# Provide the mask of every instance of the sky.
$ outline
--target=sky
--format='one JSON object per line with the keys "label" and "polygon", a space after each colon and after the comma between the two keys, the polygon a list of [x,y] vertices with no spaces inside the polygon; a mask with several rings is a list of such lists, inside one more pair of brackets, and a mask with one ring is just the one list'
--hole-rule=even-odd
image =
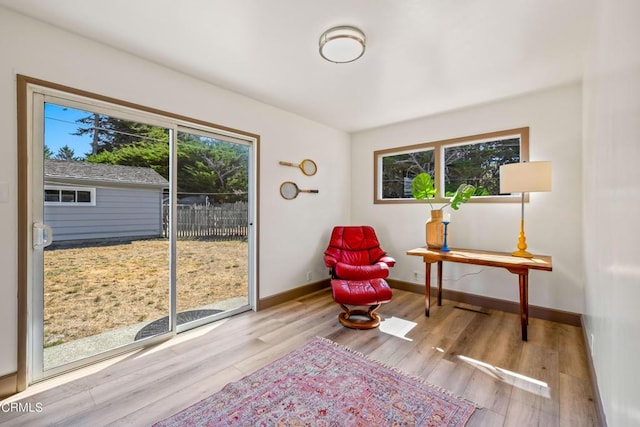
{"label": "sky", "polygon": [[89,116],[90,112],[84,111],[49,103],[45,103],[44,143],[51,151],[54,157],[60,148],[66,145],[73,149],[76,157],[82,157],[91,151],[91,138],[88,136],[76,136],[71,134],[77,131],[80,125],[76,120]]}

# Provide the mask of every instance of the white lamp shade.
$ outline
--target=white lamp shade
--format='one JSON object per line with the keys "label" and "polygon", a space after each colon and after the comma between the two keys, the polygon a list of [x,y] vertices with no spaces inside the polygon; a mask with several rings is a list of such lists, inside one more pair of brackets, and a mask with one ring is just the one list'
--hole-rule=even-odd
{"label": "white lamp shade", "polygon": [[336,63],[346,63],[351,62],[359,58],[364,54],[365,48],[365,35],[361,31],[354,27],[344,26],[329,29],[320,37],[319,46],[320,55],[328,61]]}
{"label": "white lamp shade", "polygon": [[500,193],[546,192],[551,191],[552,185],[551,161],[537,161],[535,162],[530,162],[514,163],[500,166]]}

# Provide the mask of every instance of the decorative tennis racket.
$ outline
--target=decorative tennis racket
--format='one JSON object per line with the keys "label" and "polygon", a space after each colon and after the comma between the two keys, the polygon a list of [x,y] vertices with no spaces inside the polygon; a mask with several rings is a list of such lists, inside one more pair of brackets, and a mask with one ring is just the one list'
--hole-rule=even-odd
{"label": "decorative tennis racket", "polygon": [[295,183],[290,181],[286,181],[281,184],[280,189],[280,193],[283,198],[289,200],[295,199],[299,193],[319,193],[319,190],[315,189],[316,190],[303,190],[298,187]]}
{"label": "decorative tennis racket", "polygon": [[304,159],[300,164],[296,164],[288,162],[281,161],[278,163],[282,165],[289,166],[298,167],[305,175],[310,176],[315,175],[317,171],[317,165],[313,160],[309,159]]}

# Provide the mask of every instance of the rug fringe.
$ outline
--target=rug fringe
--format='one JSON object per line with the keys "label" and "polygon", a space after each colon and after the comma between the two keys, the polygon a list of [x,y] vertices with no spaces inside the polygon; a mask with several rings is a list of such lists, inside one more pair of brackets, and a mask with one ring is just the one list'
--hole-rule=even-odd
{"label": "rug fringe", "polygon": [[483,409],[482,406],[475,402],[462,396],[454,394],[453,392],[430,382],[421,377],[411,374],[409,374],[394,366],[386,364],[359,351],[343,345],[321,336],[317,336],[314,338],[329,345],[333,345],[355,355],[363,358],[382,367],[413,379],[424,384],[428,385],[449,396],[463,401],[473,406],[477,409]]}

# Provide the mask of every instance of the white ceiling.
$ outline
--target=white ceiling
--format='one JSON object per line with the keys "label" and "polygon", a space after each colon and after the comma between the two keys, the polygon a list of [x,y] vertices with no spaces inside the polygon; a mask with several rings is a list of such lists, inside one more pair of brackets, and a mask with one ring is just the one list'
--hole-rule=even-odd
{"label": "white ceiling", "polygon": [[[351,132],[531,92],[579,80],[583,71],[583,55],[591,15],[584,0],[181,0],[0,0],[0,5],[258,100],[337,128]],[[324,61],[318,53],[318,39],[325,30],[338,25],[358,26],[367,35],[367,48],[363,57],[353,63],[335,64]]]}

